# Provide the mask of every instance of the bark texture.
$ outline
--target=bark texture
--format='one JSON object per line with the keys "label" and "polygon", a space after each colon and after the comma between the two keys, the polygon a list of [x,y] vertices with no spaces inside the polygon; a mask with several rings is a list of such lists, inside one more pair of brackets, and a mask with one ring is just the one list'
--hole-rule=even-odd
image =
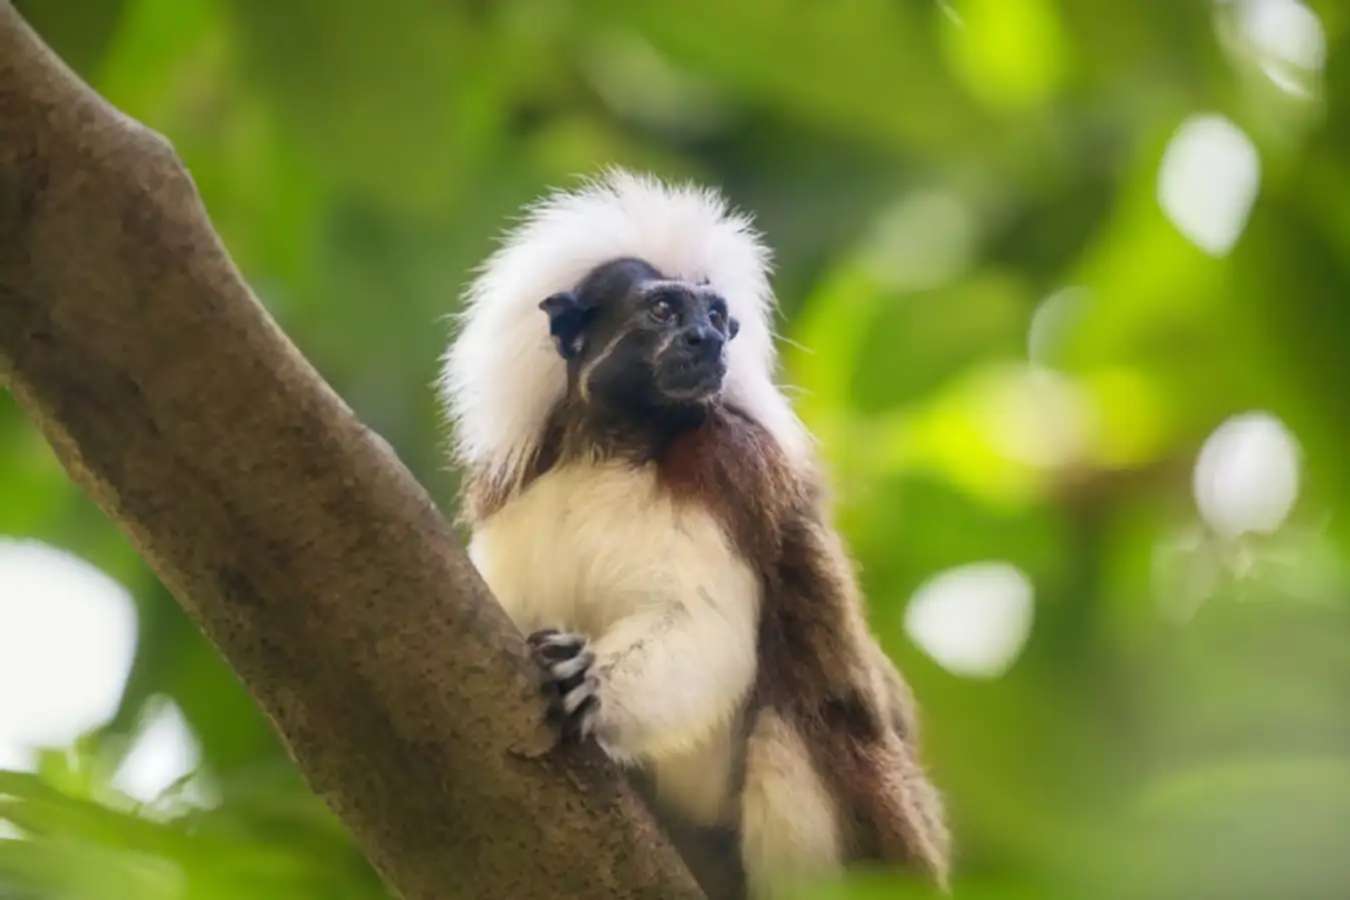
{"label": "bark texture", "polygon": [[703,896],[639,803],[593,749],[555,749],[523,641],[485,589],[438,510],[384,442],[360,424],[283,335],[249,291],[211,228],[188,174],[164,140],[106,105],[54,57],[5,0],[0,0],[0,375],[45,434],[73,478],[118,523],[234,668],[278,730],[310,784],[337,812],[393,889],[407,898],[693,898]]}

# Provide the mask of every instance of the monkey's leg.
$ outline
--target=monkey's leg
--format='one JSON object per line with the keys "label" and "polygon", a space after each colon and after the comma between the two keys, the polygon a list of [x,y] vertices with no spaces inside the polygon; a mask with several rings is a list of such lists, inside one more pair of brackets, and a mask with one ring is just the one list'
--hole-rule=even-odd
{"label": "monkey's leg", "polygon": [[757,716],[747,744],[745,781],[741,799],[741,853],[750,895],[755,900],[767,900],[778,895],[784,887],[833,872],[841,865],[846,841],[836,802],[814,765],[801,735],[774,710],[764,709]]}

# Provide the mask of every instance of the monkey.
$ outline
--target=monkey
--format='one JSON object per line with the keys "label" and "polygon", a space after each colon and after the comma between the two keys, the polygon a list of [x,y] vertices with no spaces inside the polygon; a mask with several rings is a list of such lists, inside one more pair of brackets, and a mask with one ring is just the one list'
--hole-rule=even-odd
{"label": "monkey", "polygon": [[910,691],[867,627],[853,565],[833,524],[813,441],[776,382],[769,251],[748,216],[731,208],[718,191],[612,168],[574,190],[557,191],[531,206],[470,284],[439,383],[453,432],[453,454],[464,471],[463,508],[472,562],[528,642],[565,740],[592,740],[631,776],[711,897],[775,897],[783,886],[866,860],[900,863],[945,890],[951,845],[942,802],[918,761],[916,723]]}

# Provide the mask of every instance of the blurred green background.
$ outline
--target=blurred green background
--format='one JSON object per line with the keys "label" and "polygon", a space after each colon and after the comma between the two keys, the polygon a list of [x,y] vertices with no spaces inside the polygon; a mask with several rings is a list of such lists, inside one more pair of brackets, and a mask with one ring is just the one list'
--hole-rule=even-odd
{"label": "blurred green background", "polygon": [[[169,136],[191,169],[225,243],[282,327],[368,424],[385,436],[448,512],[456,494],[431,385],[460,288],[515,210],[542,191],[613,163],[714,183],[756,216],[776,252],[786,380],[833,470],[841,524],[859,561],[875,628],[922,701],[925,757],[948,799],[958,844],[958,897],[1350,897],[1350,82],[1350,8],[1333,0],[909,0],[693,0],[681,4],[300,0],[23,0],[17,5],[57,51],[115,105]],[[361,898],[385,895],[338,825],[306,791],[241,687],[114,528],[74,489],[7,393],[0,393],[0,735],[51,745],[0,757],[0,898]],[[913,888],[881,872],[804,891],[804,897],[906,897]],[[66,708],[83,710],[34,733],[24,726]]]}

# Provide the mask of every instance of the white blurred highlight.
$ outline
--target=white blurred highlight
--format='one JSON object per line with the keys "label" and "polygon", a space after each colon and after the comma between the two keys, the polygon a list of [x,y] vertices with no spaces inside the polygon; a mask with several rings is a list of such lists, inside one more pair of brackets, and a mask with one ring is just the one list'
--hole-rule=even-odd
{"label": "white blurred highlight", "polygon": [[105,723],[116,711],[131,664],[136,640],[135,604],[124,588],[85,561],[41,542],[0,539],[0,768],[25,768],[32,765],[36,748],[67,745],[82,734]]}
{"label": "white blurred highlight", "polygon": [[1218,534],[1231,538],[1248,533],[1269,534],[1284,522],[1297,498],[1299,483],[1299,451],[1297,443],[1280,419],[1264,412],[1251,412],[1228,419],[1207,439],[1200,452],[1194,471],[1193,490],[1202,518]]}
{"label": "white blurred highlight", "polygon": [[1264,73],[1282,90],[1300,96],[1308,95],[1307,83],[1310,76],[1319,76],[1325,64],[1327,48],[1325,32],[1318,16],[1303,3],[1296,0],[1247,0],[1238,4],[1238,22],[1244,38],[1254,51]]}
{"label": "white blurred highlight", "polygon": [[952,673],[968,677],[995,678],[1006,672],[1020,653],[1030,633],[1033,619],[1033,588],[1029,579],[1017,567],[1005,562],[992,561],[964,565],[941,572],[920,586],[909,601],[904,618],[904,628],[910,639],[938,663]]}
{"label": "white blurred highlight", "polygon": [[176,782],[196,769],[201,759],[200,746],[177,705],[166,699],[158,698],[152,701],[130,749],[114,775],[112,785],[129,796],[146,803],[152,802]]}
{"label": "white blurred highlight", "polygon": [[1256,148],[1244,132],[1224,117],[1217,115],[1197,115],[1184,121],[1168,144],[1162,160],[1158,184],[1158,199],[1165,213],[1179,231],[1193,243],[1211,255],[1222,256],[1229,252],[1243,231],[1257,194],[1260,178],[1260,161]]}

